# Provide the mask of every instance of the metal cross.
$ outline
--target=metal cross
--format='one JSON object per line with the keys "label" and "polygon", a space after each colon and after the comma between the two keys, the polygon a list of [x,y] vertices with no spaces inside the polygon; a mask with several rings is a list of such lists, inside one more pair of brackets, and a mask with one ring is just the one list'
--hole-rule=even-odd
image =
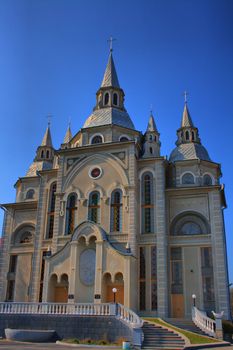
{"label": "metal cross", "polygon": [[50,128],[51,120],[52,116],[53,117],[51,113],[49,113],[46,117],[48,120],[48,125]]}
{"label": "metal cross", "polygon": [[113,50],[113,41],[116,41],[116,39],[114,39],[111,35],[109,40],[108,38],[108,42],[110,43],[110,52],[114,51]]}
{"label": "metal cross", "polygon": [[150,108],[150,113],[152,116],[153,112],[153,105],[151,103]]}
{"label": "metal cross", "polygon": [[190,94],[186,91],[185,90],[183,94],[184,98],[184,102],[187,103],[187,96]]}

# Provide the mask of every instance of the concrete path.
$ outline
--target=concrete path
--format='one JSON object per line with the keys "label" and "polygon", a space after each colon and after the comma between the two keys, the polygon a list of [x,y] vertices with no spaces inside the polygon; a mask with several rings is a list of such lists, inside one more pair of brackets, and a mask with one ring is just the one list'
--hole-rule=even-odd
{"label": "concrete path", "polygon": [[[3,340],[0,340],[0,350],[38,350],[36,349],[45,350],[49,350],[53,349],[60,350],[70,350],[74,349],[79,350],[95,350],[98,348],[94,347],[75,347],[59,345],[54,343],[26,343]],[[104,350],[113,350],[113,349],[106,346],[103,347]],[[97,349],[100,350],[100,348]]]}

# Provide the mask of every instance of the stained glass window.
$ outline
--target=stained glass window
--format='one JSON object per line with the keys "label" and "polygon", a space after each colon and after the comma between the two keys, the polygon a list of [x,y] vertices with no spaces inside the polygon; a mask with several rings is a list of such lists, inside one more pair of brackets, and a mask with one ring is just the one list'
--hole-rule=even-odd
{"label": "stained glass window", "polygon": [[154,207],[153,202],[154,204],[153,197],[153,177],[151,173],[147,173],[142,176],[142,188],[141,186],[142,192],[141,190],[142,198],[142,233],[149,233],[153,232],[153,222],[154,214],[153,216]]}
{"label": "stained glass window", "polygon": [[68,197],[67,201],[66,214],[66,229],[65,234],[72,234],[74,229],[75,221],[75,212],[77,208],[76,205],[76,194],[72,194]]}
{"label": "stained glass window", "polygon": [[153,310],[157,310],[157,261],[156,250],[156,246],[152,246],[151,249],[151,309]]}
{"label": "stained glass window", "polygon": [[140,310],[145,310],[146,306],[146,273],[145,254],[145,247],[140,247],[140,257],[139,276],[139,285],[140,293],[139,291],[140,297],[139,303],[140,305]]}
{"label": "stained glass window", "polygon": [[52,238],[53,236],[54,220],[55,206],[55,202],[56,196],[55,198],[56,187],[56,183],[54,183],[51,185],[50,192],[50,199],[48,215],[48,225],[47,238]]}
{"label": "stained glass window", "polygon": [[89,201],[88,216],[89,220],[95,222],[95,223],[99,223],[100,219],[100,197],[99,192],[95,191],[91,193],[89,197]]}
{"label": "stained glass window", "polygon": [[122,194],[121,190],[116,190],[112,192],[111,199],[111,231],[117,231],[117,232],[121,231],[122,227]]}

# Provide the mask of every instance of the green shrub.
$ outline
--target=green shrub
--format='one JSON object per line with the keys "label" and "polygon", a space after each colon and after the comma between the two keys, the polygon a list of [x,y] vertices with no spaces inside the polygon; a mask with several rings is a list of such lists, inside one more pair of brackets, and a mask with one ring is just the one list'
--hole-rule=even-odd
{"label": "green shrub", "polygon": [[230,321],[224,320],[222,321],[223,331],[224,333],[233,334],[233,323]]}

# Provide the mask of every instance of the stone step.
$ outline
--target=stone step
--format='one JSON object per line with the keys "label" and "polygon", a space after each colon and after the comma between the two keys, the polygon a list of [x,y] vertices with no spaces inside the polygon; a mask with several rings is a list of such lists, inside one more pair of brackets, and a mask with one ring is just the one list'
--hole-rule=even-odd
{"label": "stone step", "polygon": [[160,326],[154,325],[147,322],[145,322],[142,329],[144,333],[144,341],[142,347],[142,349],[147,349],[147,350],[151,349],[176,350],[180,350],[184,348],[184,340],[176,333]]}

